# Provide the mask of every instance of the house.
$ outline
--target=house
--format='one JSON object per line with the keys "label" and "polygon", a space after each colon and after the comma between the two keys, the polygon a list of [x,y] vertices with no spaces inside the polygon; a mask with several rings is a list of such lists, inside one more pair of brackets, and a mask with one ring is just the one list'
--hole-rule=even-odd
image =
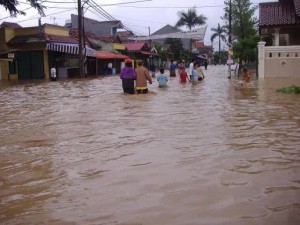
{"label": "house", "polygon": [[[102,75],[107,74],[107,66],[110,62],[113,64],[114,72],[119,73],[124,64],[124,60],[130,57],[121,54],[126,51],[125,45],[121,43],[120,38],[116,35],[99,35],[92,33],[88,32],[84,32],[84,39],[87,44],[93,49],[98,50],[96,56],[96,74]],[[76,38],[78,37],[78,29],[72,28],[69,33],[71,37]]]}
{"label": "house", "polygon": [[[111,21],[98,21],[84,17],[83,20],[83,27],[84,31],[98,35],[112,35],[116,36],[117,34],[117,29],[121,29],[125,26],[119,20]],[[71,27],[70,27],[70,23],[65,25],[66,26],[70,28],[74,28],[78,28],[78,15],[71,14]]]}
{"label": "house", "polygon": [[270,36],[272,40],[272,46],[266,46],[266,42],[262,41],[258,43],[258,74],[260,78],[279,77],[300,77],[298,66],[300,63],[300,0],[280,0],[276,2],[259,3],[259,29],[261,37]]}
{"label": "house", "polygon": [[127,38],[131,37],[135,36],[134,35],[132,31],[117,31],[117,35],[120,39],[122,43],[129,42],[131,41]]}
{"label": "house", "polygon": [[139,59],[143,60],[146,67],[149,67],[150,63],[154,60],[154,57],[159,57],[158,53],[157,55],[157,50],[153,47],[151,48],[149,43],[140,41],[141,42],[130,42],[124,43],[124,44],[126,48],[126,55],[128,55],[131,59],[135,60]]}
{"label": "house", "polygon": [[[171,33],[174,33],[182,31],[182,30],[172,26],[168,24],[158,30],[151,35],[159,35]],[[188,51],[190,51],[190,39],[181,39],[183,46],[184,49]],[[165,39],[160,39],[158,40],[154,40],[154,42],[159,44],[162,45],[164,44]],[[193,40],[192,44],[192,48],[196,47],[195,46],[195,40]]]}
{"label": "house", "polygon": [[[69,77],[79,75],[78,62],[78,41],[75,39],[69,36],[69,29],[60,26],[48,24],[44,24],[36,27],[27,27],[25,28],[13,26],[2,26],[0,29],[0,51],[4,56],[3,52],[7,52],[8,60],[0,56],[0,67],[1,79],[8,80],[18,79],[19,80],[48,79],[49,77],[50,68],[54,65],[57,69],[58,77]],[[96,51],[85,45],[83,49],[86,57],[87,72],[93,74],[96,69],[96,65],[89,65],[96,56]]]}
{"label": "house", "polygon": [[206,60],[209,63],[213,63],[211,62],[212,60],[213,52],[213,48],[212,46],[208,46],[203,43],[205,42],[200,41],[196,41],[195,44],[195,48],[192,52],[195,57],[193,58],[198,58],[202,66]]}

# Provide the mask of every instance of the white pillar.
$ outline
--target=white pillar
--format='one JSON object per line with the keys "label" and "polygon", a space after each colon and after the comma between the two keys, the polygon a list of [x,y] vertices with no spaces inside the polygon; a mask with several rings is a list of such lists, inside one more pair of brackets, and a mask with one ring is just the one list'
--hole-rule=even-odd
{"label": "white pillar", "polygon": [[286,46],[289,46],[290,44],[289,38],[289,34],[285,34],[285,40]]}
{"label": "white pillar", "polygon": [[275,46],[279,46],[280,35],[279,30],[280,32],[280,28],[276,28],[274,29],[275,31],[275,44],[274,42]]}
{"label": "white pillar", "polygon": [[260,78],[264,78],[265,76],[265,46],[266,42],[261,41],[259,42],[258,43],[258,77]]}

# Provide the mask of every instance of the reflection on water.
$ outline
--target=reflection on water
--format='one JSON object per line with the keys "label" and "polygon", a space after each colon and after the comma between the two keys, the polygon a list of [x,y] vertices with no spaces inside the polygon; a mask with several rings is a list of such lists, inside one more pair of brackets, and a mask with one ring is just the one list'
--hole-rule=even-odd
{"label": "reflection on water", "polygon": [[98,79],[69,80],[54,82],[0,83],[0,170],[0,224],[92,224],[153,225],[248,224],[300,224],[300,100],[299,95],[277,93],[275,89],[292,84],[300,84],[300,80],[289,81],[278,79],[259,81],[254,79],[248,88],[236,88],[237,79],[227,80],[227,68],[222,66],[210,66],[206,72],[206,79],[197,85],[179,84],[178,77],[170,79],[168,89],[159,89],[156,81],[148,88],[152,91],[147,95],[123,96],[120,79],[116,76],[105,77]]}

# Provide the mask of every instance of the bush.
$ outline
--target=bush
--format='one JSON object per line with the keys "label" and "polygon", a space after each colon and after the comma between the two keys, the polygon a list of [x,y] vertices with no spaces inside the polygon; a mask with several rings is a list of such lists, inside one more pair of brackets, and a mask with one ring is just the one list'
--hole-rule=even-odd
{"label": "bush", "polygon": [[281,88],[275,91],[278,91],[276,92],[287,93],[291,93],[300,94],[300,86],[292,85],[293,86]]}

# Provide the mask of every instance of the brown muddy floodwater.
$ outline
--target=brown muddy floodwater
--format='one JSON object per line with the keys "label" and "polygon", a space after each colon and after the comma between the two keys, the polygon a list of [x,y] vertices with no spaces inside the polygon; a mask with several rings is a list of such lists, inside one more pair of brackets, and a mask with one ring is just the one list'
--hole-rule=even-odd
{"label": "brown muddy floodwater", "polygon": [[252,79],[250,87],[236,90],[236,78],[227,80],[227,68],[223,66],[210,66],[206,72],[206,80],[193,87],[190,83],[183,85],[178,82],[178,77],[170,79],[168,89],[159,89],[156,81],[150,86],[151,94],[130,96],[122,94],[121,82],[117,75],[92,79],[35,82],[1,83],[0,98],[0,224],[106,225],[257,225],[300,225],[300,96],[295,94],[283,94],[275,92],[277,88],[293,84],[300,84],[300,80],[275,79],[263,81]]}

